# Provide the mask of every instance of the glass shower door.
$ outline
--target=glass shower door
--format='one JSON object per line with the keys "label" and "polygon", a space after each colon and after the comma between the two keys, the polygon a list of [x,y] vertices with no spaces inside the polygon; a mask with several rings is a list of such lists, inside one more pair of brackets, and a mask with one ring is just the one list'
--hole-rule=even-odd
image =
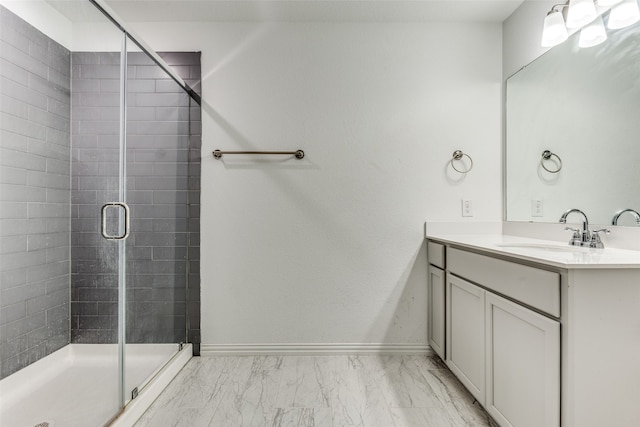
{"label": "glass shower door", "polygon": [[100,370],[105,373],[105,378],[96,379],[99,388],[109,388],[109,398],[104,400],[109,403],[111,418],[123,408],[128,398],[124,384],[125,361],[124,357],[126,285],[126,254],[131,227],[131,212],[127,202],[126,139],[126,124],[124,120],[126,108],[126,34],[114,27],[115,35],[108,46],[120,46],[122,50],[97,50],[72,52],[72,60],[75,73],[73,79],[75,105],[72,112],[74,123],[72,177],[72,297],[71,342],[77,344],[100,344]]}
{"label": "glass shower door", "polygon": [[[126,201],[125,135],[123,123],[121,119],[125,101],[122,90],[126,70],[122,51],[103,51],[73,52],[75,74],[73,82],[76,103],[73,112],[75,134],[73,138],[73,196],[72,217],[78,215],[77,225],[72,236],[72,300],[76,301],[77,321],[72,315],[72,342],[79,344],[100,344],[101,366],[109,376],[98,383],[103,387],[107,384],[110,390],[111,414],[119,412],[124,405],[123,378],[124,359],[121,349],[123,338],[123,313],[126,241],[130,227],[130,214]],[[112,44],[124,47],[124,34],[114,27],[115,35]]]}
{"label": "glass shower door", "polygon": [[[108,424],[157,369],[163,366],[187,339],[186,296],[189,250],[189,150],[200,151],[189,146],[190,114],[188,95],[142,52],[126,52],[127,36],[87,0],[49,1],[0,0],[1,39],[0,60],[0,207],[0,278],[2,293],[0,304],[0,378],[19,374],[58,351],[69,352],[69,357],[52,357],[60,374],[38,374],[12,382],[11,398],[1,397],[0,425],[40,425],[44,419],[67,426],[95,426]],[[180,71],[191,72],[188,62]]]}
{"label": "glass shower door", "polygon": [[124,34],[89,3],[81,0],[59,4],[61,13],[83,12],[87,16],[73,23],[80,26],[90,23],[101,26],[100,40],[89,39],[71,53],[71,218],[70,341],[76,353],[76,364],[83,373],[81,377],[92,385],[87,388],[80,388],[75,392],[78,408],[74,415],[80,425],[104,425],[122,409],[121,362],[119,348],[119,333],[120,325],[118,308],[121,296],[122,237],[126,233],[124,209],[120,204],[124,188],[124,171],[121,167],[121,126],[120,119],[121,97],[121,48]]}
{"label": "glass shower door", "polygon": [[131,210],[131,232],[127,240],[126,255],[126,304],[125,393],[129,399],[142,388],[157,370],[161,369],[179,349],[180,343],[186,342],[186,303],[188,244],[188,220],[189,126],[190,98],[145,52],[135,51],[135,45],[129,41],[127,84],[126,158],[127,184],[126,200]]}

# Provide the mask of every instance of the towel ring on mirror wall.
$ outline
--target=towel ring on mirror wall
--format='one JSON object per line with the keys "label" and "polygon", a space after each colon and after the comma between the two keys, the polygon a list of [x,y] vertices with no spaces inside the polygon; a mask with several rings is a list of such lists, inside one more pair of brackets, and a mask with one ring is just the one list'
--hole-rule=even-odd
{"label": "towel ring on mirror wall", "polygon": [[[544,150],[542,153],[540,163],[543,169],[550,173],[554,174],[559,172],[562,168],[563,164],[561,158],[557,154],[553,153],[549,150]],[[545,166],[545,162],[550,160],[556,164],[556,169],[550,169]],[[552,159],[554,156],[557,161]]]}
{"label": "towel ring on mirror wall", "polygon": [[[472,170],[473,166],[473,160],[468,154],[464,153],[460,150],[459,150],[454,151],[454,152],[450,162],[451,167],[457,172],[463,174],[465,174]],[[460,161],[464,158],[462,157],[466,157],[468,158],[470,163],[467,169],[465,170],[458,169],[455,165],[454,161]]]}

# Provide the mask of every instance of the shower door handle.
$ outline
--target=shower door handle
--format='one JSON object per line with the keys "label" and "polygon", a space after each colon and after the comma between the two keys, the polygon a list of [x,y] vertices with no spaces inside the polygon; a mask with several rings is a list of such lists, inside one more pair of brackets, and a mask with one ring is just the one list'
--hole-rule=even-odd
{"label": "shower door handle", "polygon": [[[130,210],[127,204],[122,202],[108,202],[103,205],[101,211],[101,233],[103,237],[108,240],[121,240],[125,239],[129,236],[130,230]],[[121,235],[112,235],[108,234],[107,229],[107,218],[106,211],[112,207],[122,208],[124,212],[124,233]]]}

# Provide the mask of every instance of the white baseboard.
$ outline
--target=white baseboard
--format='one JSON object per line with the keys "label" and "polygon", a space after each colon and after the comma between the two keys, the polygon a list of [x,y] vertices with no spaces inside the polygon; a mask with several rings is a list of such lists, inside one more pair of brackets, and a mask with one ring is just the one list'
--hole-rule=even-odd
{"label": "white baseboard", "polygon": [[265,355],[373,355],[411,354],[426,355],[433,353],[429,345],[424,344],[306,344],[297,343],[299,344],[201,344],[201,356],[208,356],[232,355],[237,356]]}

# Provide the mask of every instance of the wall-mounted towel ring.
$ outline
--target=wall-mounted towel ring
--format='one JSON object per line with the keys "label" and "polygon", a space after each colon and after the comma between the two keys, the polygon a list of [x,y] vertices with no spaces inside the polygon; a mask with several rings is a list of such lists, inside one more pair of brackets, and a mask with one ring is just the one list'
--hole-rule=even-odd
{"label": "wall-mounted towel ring", "polygon": [[[562,161],[560,157],[556,154],[548,150],[544,150],[542,153],[540,163],[543,169],[550,173],[554,174],[559,172],[562,168]],[[556,169],[550,169],[545,166],[545,161],[549,161],[550,159],[556,165]],[[557,161],[551,159],[555,157]]]}
{"label": "wall-mounted towel ring", "polygon": [[[473,167],[473,160],[468,154],[464,153],[460,150],[455,150],[457,151],[454,151],[453,155],[450,161],[451,167],[457,172],[464,174],[468,173]],[[465,170],[458,169],[455,165],[454,161],[460,161],[465,156],[468,158],[470,163],[467,169]]]}

